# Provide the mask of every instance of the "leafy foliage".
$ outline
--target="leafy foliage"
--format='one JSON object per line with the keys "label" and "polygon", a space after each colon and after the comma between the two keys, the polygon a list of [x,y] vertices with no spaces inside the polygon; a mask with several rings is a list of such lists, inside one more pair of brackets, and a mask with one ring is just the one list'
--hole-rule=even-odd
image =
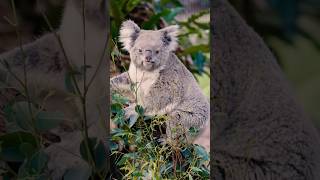
{"label": "leafy foliage", "polygon": [[[205,149],[201,145],[187,143],[185,136],[173,142],[161,143],[161,137],[165,132],[165,128],[163,128],[167,119],[167,116],[158,116],[150,117],[143,114],[143,107],[137,105],[135,109],[137,114],[140,115],[135,119],[125,119],[124,114],[124,108],[128,105],[125,100],[124,103],[119,103],[118,99],[120,95],[114,94],[112,108],[115,105],[120,107],[112,110],[111,120],[119,128],[112,129],[110,142],[110,148],[113,156],[117,159],[115,163],[121,170],[125,179],[131,179],[147,177],[152,177],[158,179],[170,179],[174,178],[181,179],[194,179],[198,178],[205,179],[209,179],[209,170],[208,166],[209,160],[209,156]],[[194,133],[198,130],[194,128],[189,129]]]}

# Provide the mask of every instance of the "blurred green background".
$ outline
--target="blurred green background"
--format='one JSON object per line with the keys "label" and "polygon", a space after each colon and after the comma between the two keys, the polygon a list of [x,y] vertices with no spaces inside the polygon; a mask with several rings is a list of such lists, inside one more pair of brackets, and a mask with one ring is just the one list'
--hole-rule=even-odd
{"label": "blurred green background", "polygon": [[298,100],[301,103],[307,114],[320,129],[320,1],[316,0],[230,0],[231,3],[247,22],[251,26],[261,35],[276,57],[280,65],[291,84]]}

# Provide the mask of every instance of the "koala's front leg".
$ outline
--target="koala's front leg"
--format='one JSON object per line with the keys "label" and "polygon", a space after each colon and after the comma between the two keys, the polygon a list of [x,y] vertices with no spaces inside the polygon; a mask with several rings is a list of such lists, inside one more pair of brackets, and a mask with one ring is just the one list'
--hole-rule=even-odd
{"label": "koala's front leg", "polygon": [[206,122],[209,118],[209,108],[204,106],[202,109],[198,109],[195,111],[190,111],[179,109],[175,110],[168,114],[169,118],[166,124],[167,125],[166,129],[166,133],[168,140],[173,140],[184,136],[187,138],[188,142],[192,142],[196,136],[198,134],[195,134],[195,136],[190,134],[190,128],[194,128],[199,134],[204,127]]}
{"label": "koala's front leg", "polygon": [[129,99],[130,103],[131,102],[129,106],[125,108],[125,118],[128,119],[132,116],[137,116],[137,114],[135,111],[135,109],[136,103],[133,103],[135,99],[134,93],[132,89],[131,91],[131,87],[132,85],[129,76],[130,75],[126,72],[123,73],[112,78],[111,77],[110,83],[111,93],[114,92],[118,93],[123,96]]}
{"label": "koala's front leg", "polygon": [[128,98],[130,99],[128,100],[133,100],[134,98],[134,94],[132,90],[131,89],[132,84],[130,78],[129,79],[129,74],[126,72],[125,72],[121,74],[111,78],[110,81],[110,87],[111,93],[114,92],[119,93],[119,94]]}

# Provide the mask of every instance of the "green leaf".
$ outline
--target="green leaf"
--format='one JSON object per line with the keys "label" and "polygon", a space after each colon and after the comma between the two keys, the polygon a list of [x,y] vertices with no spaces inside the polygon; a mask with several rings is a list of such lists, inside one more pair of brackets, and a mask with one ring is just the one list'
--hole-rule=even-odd
{"label": "green leaf", "polygon": [[109,146],[111,151],[117,151],[119,147],[118,144],[112,141],[109,141]]}
{"label": "green leaf", "polygon": [[138,117],[136,114],[132,114],[131,116],[130,114],[129,121],[129,125],[130,129],[137,121]]}
{"label": "green leaf", "polygon": [[119,161],[117,163],[118,166],[121,166],[125,164],[129,158],[128,156],[125,155],[127,154],[123,155]]}
{"label": "green leaf", "polygon": [[107,158],[107,153],[103,144],[100,140],[94,149],[94,154],[95,162],[97,170],[101,171],[105,169],[107,161],[106,162]]}
{"label": "green leaf", "polygon": [[173,164],[172,162],[167,162],[167,163],[162,165],[160,169],[160,174],[164,174],[164,173],[168,174],[168,172],[170,172],[172,170]]}
{"label": "green leaf", "polygon": [[202,53],[198,51],[199,52],[194,53],[192,56],[194,63],[196,67],[200,74],[204,72],[204,69],[206,60],[204,55],[202,54],[204,53]]}
{"label": "green leaf", "polygon": [[135,111],[141,116],[143,116],[144,112],[144,110],[142,106],[140,105],[136,105],[135,107]]}
{"label": "green leaf", "polygon": [[136,159],[137,157],[137,153],[136,152],[134,153],[130,153],[124,154],[121,158],[117,163],[118,166],[120,166],[124,165],[127,161],[131,159],[132,161],[132,159]]}
{"label": "green leaf", "polygon": [[170,13],[169,13],[166,15],[162,17],[164,18],[166,22],[172,22],[178,13],[179,13],[184,9],[180,7],[176,8],[171,8]]}
{"label": "green leaf", "polygon": [[38,151],[40,152],[35,153],[29,160],[25,161],[19,169],[18,177],[21,178],[30,177],[28,176],[37,177],[41,177],[41,175],[47,166],[47,165],[49,158],[47,154],[43,151]]}
{"label": "green leaf", "polygon": [[23,153],[25,157],[30,157],[36,152],[36,148],[30,143],[26,142],[22,142],[24,143],[20,144],[19,148],[20,152],[21,152]]}
{"label": "green leaf", "polygon": [[199,129],[194,127],[190,127],[192,128],[189,128],[189,132],[191,136],[195,136],[199,133]]}
{"label": "green leaf", "polygon": [[136,133],[136,141],[137,143],[141,143],[143,139],[142,135],[142,131],[139,129]]}
{"label": "green leaf", "polygon": [[161,0],[160,3],[161,6],[166,6],[164,5],[172,4],[177,7],[182,7],[183,6],[179,0]]}
{"label": "green leaf", "polygon": [[184,148],[181,152],[184,158],[189,159],[192,155],[191,151],[187,148]]}
{"label": "green leaf", "polygon": [[161,18],[161,17],[166,16],[170,14],[170,10],[168,9],[166,9],[161,12],[150,17],[149,21],[143,23],[142,26],[143,29],[153,29],[159,22]]}
{"label": "green leaf", "polygon": [[196,173],[201,173],[203,171],[199,168],[195,167],[191,167],[192,171]]}
{"label": "green leaf", "polygon": [[36,128],[40,131],[45,131],[58,127],[60,123],[64,120],[64,116],[63,113],[57,112],[46,112],[42,111],[37,114],[37,116],[35,124]]}
{"label": "green leaf", "polygon": [[116,128],[117,129],[112,129],[111,133],[113,137],[119,137],[128,135],[128,132],[122,129]]}
{"label": "green leaf", "polygon": [[122,7],[121,2],[119,4],[119,1],[110,1],[109,11],[110,13],[110,18],[111,16],[114,20],[115,26],[112,27],[120,27],[121,23],[125,16],[125,14],[121,11]]}
{"label": "green leaf", "polygon": [[[89,138],[88,141],[88,148],[86,145],[85,141],[83,140],[80,145],[80,153],[82,158],[88,162],[90,162],[89,158],[92,157],[95,163],[96,168],[100,171],[105,167],[106,163],[106,158],[107,160],[106,154],[107,154],[103,144],[102,142],[97,140],[97,138]],[[91,155],[88,154],[90,153]],[[88,151],[89,149],[89,153]]]}
{"label": "green leaf", "polygon": [[116,104],[117,103],[122,105],[123,104],[128,104],[129,100],[125,97],[120,95],[121,94],[113,93],[112,96],[112,104]]}
{"label": "green leaf", "polygon": [[143,177],[143,174],[142,173],[138,171],[134,171],[132,174],[133,177]]}
{"label": "green leaf", "polygon": [[118,113],[119,112],[123,110],[121,109],[123,109],[121,104],[117,103],[113,104],[111,106],[111,112],[114,113]]}
{"label": "green leaf", "polygon": [[1,147],[0,158],[1,159],[5,161],[14,162],[20,162],[22,161],[26,158],[25,153],[20,151],[26,146],[24,145],[23,144],[21,148],[21,144],[26,143],[27,143],[34,147],[37,147],[37,141],[35,137],[30,133],[24,132],[13,132],[15,133],[11,133],[0,136]]}
{"label": "green leaf", "polygon": [[8,123],[9,122],[15,122],[14,116],[14,112],[11,104],[6,104],[4,108],[3,109],[4,116]]}
{"label": "green leaf", "polygon": [[67,170],[63,177],[64,180],[86,180],[90,179],[91,173],[92,171],[89,165],[88,164],[84,164],[80,166],[76,166]]}
{"label": "green leaf", "polygon": [[195,152],[197,155],[199,157],[203,160],[207,161],[209,160],[209,156],[205,149],[201,146],[200,145],[196,145],[194,148]]}
{"label": "green leaf", "polygon": [[129,0],[127,3],[127,4],[126,8],[127,12],[131,12],[141,1],[142,0]]}
{"label": "green leaf", "polygon": [[207,168],[203,167],[199,168],[202,170],[201,173],[199,173],[200,176],[204,178],[209,178],[210,174],[209,171],[211,171]]}
{"label": "green leaf", "polygon": [[206,44],[199,44],[201,45],[192,46],[188,48],[187,48],[180,54],[182,55],[186,55],[195,53],[199,51],[204,52],[209,52],[210,50],[208,45]]}
{"label": "green leaf", "polygon": [[33,104],[30,104],[30,110],[29,107],[29,103],[25,101],[19,101],[21,102],[17,102],[12,105],[12,114],[11,114],[14,121],[18,126],[20,128],[24,130],[29,130],[29,131],[33,130],[32,123],[32,113],[33,115],[36,113],[36,109]]}
{"label": "green leaf", "polygon": [[121,112],[120,110],[112,120],[115,124],[121,127],[125,125],[125,114],[124,110],[121,110]]}
{"label": "green leaf", "polygon": [[66,90],[70,93],[75,94],[76,92],[75,85],[74,87],[73,81],[71,76],[72,76],[70,72],[66,72],[65,75],[64,82]]}

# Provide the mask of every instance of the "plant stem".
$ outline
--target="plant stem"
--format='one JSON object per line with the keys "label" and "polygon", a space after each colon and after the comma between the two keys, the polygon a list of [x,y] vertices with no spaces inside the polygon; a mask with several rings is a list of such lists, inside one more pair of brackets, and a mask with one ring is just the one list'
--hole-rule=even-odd
{"label": "plant stem", "polygon": [[[22,40],[20,32],[18,26],[19,28],[19,25],[17,17],[16,8],[14,0],[11,0],[11,4],[13,11],[14,21],[14,26],[16,34],[17,37],[19,42],[19,46],[21,53],[23,61],[23,73],[24,77],[23,82],[24,85],[23,86],[25,93],[26,99],[27,97],[28,109],[30,116],[31,114],[31,119],[33,127],[33,132],[35,135],[39,134],[35,126],[35,117],[33,112],[32,112],[30,95],[29,94],[28,85],[27,70],[26,68],[27,64],[27,60],[26,55],[23,48]],[[40,143],[38,138],[37,141],[37,147],[40,147]],[[17,79],[19,79],[18,76]]]}

